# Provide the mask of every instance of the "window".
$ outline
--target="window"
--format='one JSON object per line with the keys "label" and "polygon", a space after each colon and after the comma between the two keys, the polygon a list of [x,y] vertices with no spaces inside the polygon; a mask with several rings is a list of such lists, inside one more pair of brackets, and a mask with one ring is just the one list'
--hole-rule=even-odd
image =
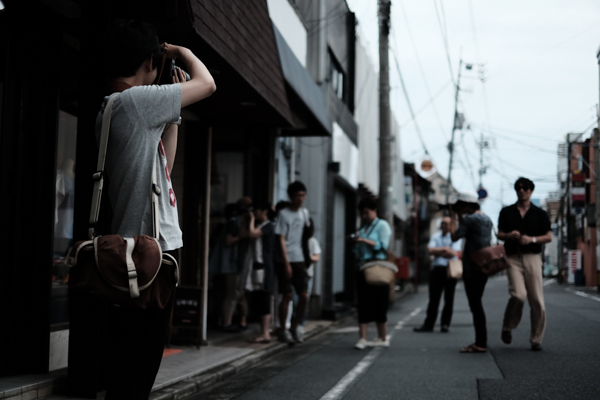
{"label": "window", "polygon": [[52,277],[51,325],[68,324],[68,285],[69,271],[64,262],[66,255],[73,243],[73,216],[75,172],[77,117],[61,110],[59,114],[57,149],[54,230]]}
{"label": "window", "polygon": [[339,99],[345,102],[344,77],[344,73],[340,65],[335,58],[335,57],[330,50],[329,55],[329,75],[328,73],[330,83],[333,90],[336,94]]}

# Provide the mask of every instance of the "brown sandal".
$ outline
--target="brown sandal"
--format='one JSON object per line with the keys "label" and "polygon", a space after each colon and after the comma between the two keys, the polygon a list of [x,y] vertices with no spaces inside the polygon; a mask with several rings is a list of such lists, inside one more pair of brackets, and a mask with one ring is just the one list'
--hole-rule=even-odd
{"label": "brown sandal", "polygon": [[487,352],[487,349],[485,348],[481,348],[475,345],[476,344],[472,344],[462,349],[461,348],[460,353],[483,353]]}

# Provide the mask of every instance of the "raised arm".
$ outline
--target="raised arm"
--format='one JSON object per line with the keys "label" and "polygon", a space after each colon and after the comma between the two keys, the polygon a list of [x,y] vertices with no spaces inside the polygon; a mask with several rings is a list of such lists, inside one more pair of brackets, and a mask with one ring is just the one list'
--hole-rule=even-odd
{"label": "raised arm", "polygon": [[214,93],[216,89],[216,85],[212,76],[204,64],[188,49],[184,47],[163,43],[163,48],[166,52],[168,58],[180,58],[186,67],[191,79],[181,83],[182,91],[181,106],[182,108],[208,97]]}

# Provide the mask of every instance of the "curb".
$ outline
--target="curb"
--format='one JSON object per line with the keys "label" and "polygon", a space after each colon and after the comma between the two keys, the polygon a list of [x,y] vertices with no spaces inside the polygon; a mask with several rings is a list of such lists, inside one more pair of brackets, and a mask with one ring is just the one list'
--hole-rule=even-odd
{"label": "curb", "polygon": [[[263,350],[260,350],[236,360],[226,365],[221,366],[209,371],[158,390],[151,393],[149,400],[177,400],[196,393],[206,388],[248,369],[257,364],[281,352],[289,347],[289,344],[281,343]],[[341,319],[328,327],[323,326],[319,326],[304,335],[306,341],[328,330],[349,318],[351,316]]]}
{"label": "curb", "polygon": [[[265,349],[260,350],[231,362],[227,365],[223,365],[189,378],[152,392],[148,400],[178,400],[199,392],[228,378],[246,370],[263,361],[282,352],[290,346],[284,342]],[[305,340],[309,340],[342,324],[355,317],[356,311],[352,311],[341,317],[328,326],[319,325],[309,332],[305,333]],[[411,293],[404,291],[396,294],[394,304]]]}

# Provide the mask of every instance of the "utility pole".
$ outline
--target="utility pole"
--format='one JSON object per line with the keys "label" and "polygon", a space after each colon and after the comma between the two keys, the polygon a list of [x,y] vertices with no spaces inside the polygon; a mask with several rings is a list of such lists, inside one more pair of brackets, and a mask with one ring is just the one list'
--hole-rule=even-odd
{"label": "utility pole", "polygon": [[379,32],[379,61],[380,65],[379,76],[380,80],[379,85],[379,120],[380,124],[379,147],[380,152],[379,157],[379,209],[381,216],[385,219],[393,226],[392,197],[391,151],[392,143],[394,139],[391,133],[390,107],[389,62],[389,35],[391,22],[390,18],[391,0],[378,0]]}
{"label": "utility pole", "polygon": [[449,201],[450,192],[450,188],[452,181],[451,176],[453,160],[455,132],[457,128],[458,117],[458,113],[457,109],[458,105],[458,99],[460,88],[460,81],[462,69],[462,57],[459,62],[458,77],[456,85],[455,101],[455,105],[454,120],[451,137],[451,140],[448,146],[448,149],[450,153],[449,165],[448,174],[446,194],[446,203],[450,202]]}
{"label": "utility pole", "polygon": [[479,145],[480,151],[480,158],[479,179],[479,188],[483,188],[482,182],[482,178],[484,174],[486,174],[487,167],[485,166],[484,165],[484,160],[483,155],[484,149],[485,149],[489,147],[489,145],[488,141],[484,140],[483,132],[481,132]]}

